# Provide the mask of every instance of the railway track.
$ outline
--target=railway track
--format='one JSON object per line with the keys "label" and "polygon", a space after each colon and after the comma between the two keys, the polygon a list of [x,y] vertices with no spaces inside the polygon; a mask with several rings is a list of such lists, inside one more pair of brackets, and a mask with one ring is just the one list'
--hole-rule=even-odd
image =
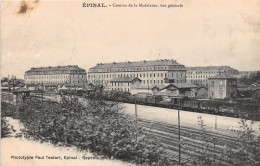
{"label": "railway track", "polygon": [[[205,147],[206,142],[208,146],[207,151],[207,155],[217,163],[217,165],[223,165],[227,166],[232,165],[229,161],[220,156],[225,148],[226,144],[236,149],[236,143],[237,139],[230,136],[217,133],[209,132],[210,131],[203,132],[197,129],[188,127],[181,126],[181,149],[182,163],[186,162],[187,164],[203,155],[203,151]],[[178,126],[176,125],[166,123],[158,121],[153,121],[145,119],[140,119],[139,117],[138,121],[138,125],[143,128],[145,133],[149,139],[154,140],[158,140],[163,144],[171,159],[170,159],[172,163],[178,163],[178,153],[179,149],[178,148],[179,144],[178,139]],[[44,95],[44,100],[55,101],[54,96],[50,95]],[[199,141],[202,135],[203,134],[208,138],[213,138],[211,140],[207,140]],[[41,95],[35,94],[34,96],[39,98]],[[214,140],[216,141],[214,143],[211,141]]]}
{"label": "railway track", "polygon": [[[139,124],[144,127],[149,128],[153,128],[153,129],[165,131],[173,134],[178,135],[178,127],[179,126],[157,121],[153,121],[145,119],[138,119],[138,124]],[[205,131],[206,136],[214,139],[218,141],[216,142],[220,145],[234,144],[237,140],[235,137],[227,136],[229,135],[224,135],[219,133],[215,133],[207,131],[206,133]],[[199,138],[203,132],[200,130],[184,126],[182,126],[180,127],[181,131],[181,135],[187,137],[191,137],[195,139]]]}
{"label": "railway track", "polygon": [[[182,158],[188,161],[192,158],[198,158],[202,155],[207,144],[207,155],[209,156],[219,164],[217,165],[232,165],[229,160],[224,159],[220,154],[222,154],[227,145],[232,146],[232,148],[236,148],[236,139],[232,137],[226,135],[207,132],[203,133],[197,129],[186,127],[181,127],[181,150]],[[143,128],[146,135],[151,139],[160,141],[168,151],[172,153],[171,155],[174,161],[177,159],[176,155],[179,151],[178,146],[179,146],[178,133],[178,126],[165,123],[161,122],[153,121],[145,119],[138,119],[138,124]],[[211,140],[200,140],[202,133],[208,138],[214,138]],[[213,143],[212,140],[218,140]],[[232,156],[235,157],[237,156]]]}

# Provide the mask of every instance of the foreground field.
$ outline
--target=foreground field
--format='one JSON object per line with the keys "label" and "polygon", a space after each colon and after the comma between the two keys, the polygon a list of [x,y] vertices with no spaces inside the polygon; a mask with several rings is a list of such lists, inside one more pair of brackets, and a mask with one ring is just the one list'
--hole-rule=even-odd
{"label": "foreground field", "polygon": [[102,95],[87,99],[78,98],[72,98],[59,101],[44,97],[44,101],[34,100],[24,103],[17,113],[27,128],[27,134],[39,141],[50,141],[56,145],[62,142],[79,148],[90,149],[109,158],[116,157],[121,160],[143,165],[144,164],[160,165],[160,163],[167,161],[166,165],[177,165],[180,160],[177,153],[181,151],[181,163],[187,165],[248,165],[257,165],[259,160],[259,138],[252,135],[253,131],[247,121],[243,121],[237,126],[242,127],[241,133],[227,130],[228,121],[232,124],[236,124],[238,119],[231,120],[230,118],[225,121],[220,118],[220,123],[216,131],[214,128],[214,121],[216,116],[200,114],[189,112],[181,111],[181,121],[180,142],[178,138],[177,111],[172,109],[167,109],[137,105],[138,120],[135,119],[135,105],[131,104],[126,104],[102,100]]}
{"label": "foreground field", "polygon": [[[134,164],[125,163],[118,160],[102,159],[98,159],[93,157],[101,157],[99,156],[95,156],[91,153],[87,151],[80,151],[76,149],[78,148],[72,147],[67,147],[61,146],[59,147],[49,143],[42,143],[35,141],[22,138],[14,137],[21,132],[21,128],[23,127],[19,120],[15,120],[11,118],[6,118],[7,122],[9,126],[13,126],[13,129],[8,137],[1,139],[1,163],[0,165],[5,166],[48,166],[87,166],[85,165],[98,166],[110,165],[117,166],[133,166]],[[14,158],[20,156],[27,156],[25,157],[33,156],[34,158],[33,160],[16,159]],[[51,157],[56,156],[61,156],[61,159],[47,159],[47,156]],[[64,160],[64,156],[70,157],[69,156],[73,157],[77,156],[77,159],[72,159]],[[44,156],[45,159],[35,159],[35,156],[39,156],[40,157]],[[83,159],[83,155],[84,156],[89,159]]]}

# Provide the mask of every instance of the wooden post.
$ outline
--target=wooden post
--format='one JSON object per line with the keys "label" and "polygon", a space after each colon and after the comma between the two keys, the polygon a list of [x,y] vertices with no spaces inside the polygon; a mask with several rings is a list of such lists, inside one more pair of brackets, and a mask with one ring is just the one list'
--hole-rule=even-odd
{"label": "wooden post", "polygon": [[9,79],[9,74],[8,76],[8,93],[9,91],[8,95],[9,105],[10,103],[10,87],[11,89]]}
{"label": "wooden post", "polygon": [[43,80],[42,82],[42,94],[41,92],[42,101],[43,103]]}
{"label": "wooden post", "polygon": [[217,115],[215,115],[215,130],[217,130]]}
{"label": "wooden post", "polygon": [[12,74],[12,76],[13,88],[13,90],[15,90],[14,83],[14,79]]}
{"label": "wooden post", "polygon": [[179,164],[181,164],[181,143],[180,130],[180,111],[178,106],[178,128],[179,142]]}
{"label": "wooden post", "polygon": [[136,97],[135,100],[135,115],[136,129],[136,140],[137,142],[138,130],[137,117],[137,110]]}

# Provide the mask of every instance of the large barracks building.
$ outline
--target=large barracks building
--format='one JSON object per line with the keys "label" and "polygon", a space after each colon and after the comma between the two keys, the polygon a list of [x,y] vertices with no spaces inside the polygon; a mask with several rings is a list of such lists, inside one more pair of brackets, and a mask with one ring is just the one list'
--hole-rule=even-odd
{"label": "large barracks building", "polygon": [[[185,65],[179,64],[176,60],[168,59],[163,60],[146,61],[126,62],[100,63],[93,67],[89,69],[87,78],[88,82],[94,84],[94,85],[101,84],[105,86],[110,90],[119,90],[128,91],[128,86],[136,86],[132,84],[137,84],[141,86],[154,87],[152,86],[161,84],[170,83],[186,83],[186,74]],[[122,88],[121,86],[122,83]]]}
{"label": "large barracks building", "polygon": [[234,69],[229,66],[202,66],[198,67],[186,67],[186,78],[188,83],[192,83],[197,85],[200,86],[207,86],[208,84],[208,78],[214,77],[220,73],[227,74],[225,75],[230,75],[236,77],[238,74],[238,70]]}
{"label": "large barracks building", "polygon": [[47,67],[31,68],[30,70],[26,71],[24,76],[25,84],[29,85],[33,85],[42,84],[45,86],[57,86],[57,84],[62,84],[74,86],[79,86],[86,82],[86,71],[76,65],[70,65],[66,66]]}

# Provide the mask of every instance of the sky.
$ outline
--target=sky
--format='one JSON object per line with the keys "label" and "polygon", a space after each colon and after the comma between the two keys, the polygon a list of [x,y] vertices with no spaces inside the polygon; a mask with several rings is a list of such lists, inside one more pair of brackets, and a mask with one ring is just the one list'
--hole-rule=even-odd
{"label": "sky", "polygon": [[[28,70],[32,67],[37,67],[69,65],[77,65],[87,70],[99,63],[168,59],[174,59],[178,62],[187,66],[228,65],[236,69],[244,71],[256,70],[260,70],[260,0],[254,0],[249,1],[243,0],[155,0],[102,0],[107,5],[115,3],[120,4],[136,3],[175,4],[183,4],[184,8],[122,8],[118,7],[96,8],[81,8],[82,1],[46,1],[32,1],[28,2],[14,1],[1,1],[1,76],[15,75],[19,78],[23,78],[24,72]],[[95,2],[87,0],[84,2]]]}

